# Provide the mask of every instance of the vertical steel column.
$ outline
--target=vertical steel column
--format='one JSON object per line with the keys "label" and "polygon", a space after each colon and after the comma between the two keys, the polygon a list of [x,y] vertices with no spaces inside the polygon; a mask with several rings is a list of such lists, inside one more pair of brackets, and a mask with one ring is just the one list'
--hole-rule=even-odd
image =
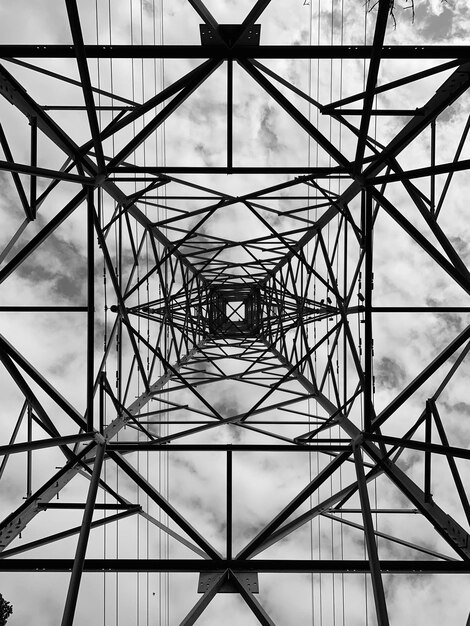
{"label": "vertical steel column", "polygon": [[87,402],[86,411],[87,431],[92,433],[94,426],[94,412],[93,408],[94,388],[94,284],[94,209],[93,198],[94,190],[90,187],[87,194],[87,369],[86,392]]}
{"label": "vertical steel column", "polygon": [[83,568],[94,508],[105,450],[105,443],[101,443],[96,446],[96,455],[88,492],[82,523],[80,534],[78,539],[74,562],[69,585],[61,626],[72,626],[76,607]]}
{"label": "vertical steel column", "polygon": [[233,164],[233,60],[228,58],[227,63],[227,168],[232,168]]}
{"label": "vertical steel column", "polygon": [[[122,382],[123,358],[123,351],[122,347],[123,343],[123,329],[122,310],[117,320],[118,328],[116,335],[116,349],[117,353],[116,378],[116,396],[120,404],[123,405]],[[118,220],[117,229],[117,249],[115,252],[115,271],[117,286],[116,298],[120,297],[123,304],[122,294],[123,296],[122,271],[122,220]],[[141,369],[142,377],[144,373],[143,365],[142,364]],[[130,335],[131,343],[133,339]]]}
{"label": "vertical steel column", "polygon": [[226,531],[227,535],[226,539],[227,545],[226,551],[227,553],[226,559],[231,561],[232,557],[232,451],[228,449],[226,458],[227,462],[227,491],[226,496],[227,500],[226,504],[227,510],[227,529]]}
{"label": "vertical steel column", "polygon": [[365,537],[370,565],[372,584],[376,610],[378,626],[389,626],[388,616],[377,548],[374,531],[372,516],[364,470],[361,449],[359,446],[355,445],[353,450],[357,476],[358,486],[365,533]]}
{"label": "vertical steel column", "polygon": [[[431,489],[431,453],[429,449],[425,450],[424,463],[424,498],[425,502],[430,502],[432,498]],[[431,444],[432,411],[431,406],[431,400],[426,400],[425,419],[425,440],[426,444]]]}
{"label": "vertical steel column", "polygon": [[431,168],[433,172],[431,175],[430,186],[430,204],[431,214],[435,214],[436,209],[435,198],[435,175],[434,170],[436,162],[436,120],[434,119],[431,123]]}
{"label": "vertical steel column", "polygon": [[[27,455],[27,478],[26,497],[29,498],[32,494],[32,450],[28,448]],[[32,440],[32,408],[30,404],[28,404],[27,411],[27,440],[30,444]]]}
{"label": "vertical steel column", "polygon": [[[33,170],[37,167],[37,116],[30,116],[31,134],[31,154],[30,156],[31,166]],[[30,178],[30,211],[31,219],[35,220],[36,216],[37,185],[37,176],[32,174]]]}
{"label": "vertical steel column", "polygon": [[102,435],[104,433],[105,425],[105,384],[106,374],[102,371],[99,376],[99,430]]}
{"label": "vertical steel column", "polygon": [[364,431],[370,432],[373,418],[372,389],[372,363],[373,345],[372,322],[372,301],[373,279],[373,246],[372,201],[372,196],[369,190],[363,190],[362,195],[363,233],[363,247],[365,251],[364,264],[364,336],[364,387],[363,391],[364,397]]}

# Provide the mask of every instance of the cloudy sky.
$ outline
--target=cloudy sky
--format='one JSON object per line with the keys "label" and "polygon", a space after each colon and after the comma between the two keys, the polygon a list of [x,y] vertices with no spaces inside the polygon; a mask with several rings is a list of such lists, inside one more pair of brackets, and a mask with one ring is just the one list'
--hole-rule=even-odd
{"label": "cloudy sky", "polygon": [[[295,174],[183,174],[177,168],[226,166],[226,64],[222,64],[146,141],[124,159],[128,166],[168,168],[171,179],[136,206],[161,234],[155,246],[135,215],[116,214],[116,201],[106,188],[94,194],[112,263],[105,267],[102,248],[95,244],[95,375],[108,348],[105,371],[112,390],[128,408],[145,390],[133,356],[130,336],[136,339],[145,374],[153,384],[165,372],[161,361],[153,359],[147,344],[156,345],[173,365],[202,335],[184,326],[209,312],[196,291],[205,286],[174,256],[163,262],[161,272],[152,270],[166,249],[195,227],[195,235],[181,245],[181,251],[207,280],[247,281],[273,267],[328,209],[323,199],[348,190],[350,178],[317,179],[320,190],[301,182],[271,193],[258,191],[294,180]],[[209,343],[180,369],[182,378],[198,383],[197,396],[175,377],[142,410],[156,412],[163,424],[144,425],[155,438],[173,435],[178,443],[290,443],[328,415],[297,380],[290,379],[261,405],[264,410],[247,421],[263,432],[228,424],[184,437],[184,430],[247,413],[286,370],[257,342],[248,354],[231,341],[224,345]],[[234,64],[233,166],[296,168],[334,165],[331,157],[238,65]],[[197,601],[197,574],[107,574],[84,574],[75,624],[178,624]],[[125,457],[180,512],[215,549],[225,555],[226,519],[226,452],[143,452]],[[1,306],[87,306],[86,205],[82,203],[44,242],[1,283]],[[233,454],[233,550],[236,555],[331,459],[330,455],[302,452],[238,452]],[[82,416],[86,407],[86,314],[82,312],[2,312],[0,332]],[[469,324],[467,313],[374,314],[374,403],[378,414]],[[260,574],[260,602],[276,624],[375,625],[371,584],[363,575]],[[374,224],[374,306],[466,306],[468,294],[381,208]],[[199,17],[187,0],[78,1],[85,44],[199,45]],[[272,0],[260,19],[262,45],[358,45],[372,42],[376,15],[360,0]],[[102,478],[128,501],[140,504],[148,517],[134,515],[91,532],[88,558],[199,558],[186,546],[161,532],[154,520],[189,539],[111,460],[105,462]],[[314,307],[332,295],[325,257],[336,271],[340,294],[352,292],[351,306],[358,306],[364,287],[354,272],[361,254],[353,229],[336,215],[322,231],[325,249],[319,252],[314,238],[304,247],[305,259],[316,267],[317,277],[309,277],[304,263],[295,259],[266,284],[266,293],[287,292],[286,300],[295,312],[298,293]],[[470,608],[465,593],[468,576],[383,576],[391,624],[464,624]],[[144,102],[201,64],[201,59],[89,60],[96,105],[125,107]],[[464,0],[415,0],[414,11],[401,0],[387,29],[385,44],[467,44],[470,10]],[[263,65],[323,106],[362,91],[368,74],[363,60],[264,60]],[[362,530],[322,515],[261,552],[259,558],[367,559]],[[10,174],[0,170],[1,249],[4,268],[81,189],[81,184],[61,181],[40,206],[37,219],[23,229],[24,213]],[[60,623],[69,577],[62,573],[1,575],[0,592],[15,606],[11,625]],[[64,1],[0,2],[1,44],[72,44]],[[53,108],[84,105],[81,88],[7,59],[1,64],[47,112],[78,147],[91,138],[86,112]],[[350,314],[351,344],[344,347],[342,329],[335,348],[332,334],[313,355],[317,382],[324,378],[323,394],[336,403],[335,383],[343,400],[353,395],[359,382],[353,358],[364,341],[360,315]],[[454,174],[437,222],[450,245],[466,265],[469,253],[468,178],[465,171]],[[463,362],[437,402],[450,444],[465,447],[468,440],[468,362]],[[374,514],[376,530],[449,557],[458,557],[420,514]],[[349,161],[355,158],[355,133],[280,83],[272,82]],[[453,71],[449,70],[378,95],[376,109],[415,109],[424,105]],[[437,164],[452,162],[467,120],[467,93],[438,117],[436,128]],[[460,351],[386,422],[382,433],[400,437],[415,423]],[[285,346],[275,345],[287,358],[298,359],[336,324],[336,315],[312,315],[302,338],[293,315]],[[9,549],[82,523],[82,511],[60,509],[38,513]],[[27,496],[26,454],[10,457],[0,483],[2,518],[18,508]],[[2,98],[0,121],[17,163],[30,161],[30,125],[21,112]],[[218,594],[197,623],[256,624],[257,620],[238,594]],[[466,529],[468,525],[445,457],[433,461],[434,500]],[[387,197],[441,254],[442,248],[401,182],[387,185]],[[2,445],[9,441],[25,399],[7,371],[2,368]],[[368,487],[372,508],[414,509],[413,505],[382,475]],[[450,60],[416,59],[382,61],[379,86]],[[137,287],[127,299],[132,329],[116,339],[112,271],[117,271],[123,286]],[[33,452],[33,493],[64,464],[64,455],[54,447]],[[300,515],[355,480],[354,463],[346,462],[296,513]],[[425,167],[431,163],[431,134],[428,127],[397,159],[404,170]],[[77,434],[77,424],[24,373],[26,379],[61,435]],[[380,151],[411,119],[405,116],[374,116],[369,132]],[[112,158],[161,110],[161,105],[103,142],[106,157]],[[220,24],[240,23],[252,7],[251,0],[205,3]],[[60,171],[69,156],[39,131],[38,166]],[[19,555],[40,558],[73,558],[77,535]],[[76,59],[24,59],[26,63],[79,81]],[[380,559],[428,559],[431,555],[379,538]],[[90,482],[76,471],[60,493],[59,502],[83,502]],[[401,454],[399,466],[423,488],[423,453],[409,450]],[[255,386],[256,372],[242,381],[235,378],[249,366],[248,357],[273,370],[259,375],[264,387]],[[111,176],[126,196],[144,189],[144,181],[125,181],[123,171]],[[145,441],[144,433],[127,426],[115,439]],[[97,119],[102,131],[120,111],[100,110]],[[353,403],[348,419],[361,428],[361,399]],[[360,225],[360,197],[354,197],[349,206],[354,222]],[[165,297],[169,297],[173,318],[161,331]],[[430,180],[415,179],[416,188],[429,198]],[[108,396],[105,421],[112,424],[117,412]],[[319,435],[350,439],[338,426]],[[439,200],[448,176],[439,175],[434,183]],[[470,479],[465,461],[457,462],[465,487]],[[363,526],[360,513],[344,514],[344,520]],[[18,442],[28,439],[25,417],[16,436]],[[112,504],[115,498],[100,491],[97,502]],[[46,191],[51,180],[38,178],[38,194]],[[35,423],[32,437],[39,439],[49,436]],[[345,506],[358,510],[360,500],[355,494]],[[264,314],[276,318],[279,309],[270,303]],[[358,129],[358,116],[343,118]],[[470,158],[466,141],[459,159]],[[335,374],[325,370],[330,354]],[[217,381],[218,367],[230,378]],[[422,426],[413,437],[423,441]],[[21,176],[28,194],[29,177]],[[347,106],[362,108],[362,99]],[[183,337],[180,356],[175,348]],[[441,443],[434,428],[433,442]]]}

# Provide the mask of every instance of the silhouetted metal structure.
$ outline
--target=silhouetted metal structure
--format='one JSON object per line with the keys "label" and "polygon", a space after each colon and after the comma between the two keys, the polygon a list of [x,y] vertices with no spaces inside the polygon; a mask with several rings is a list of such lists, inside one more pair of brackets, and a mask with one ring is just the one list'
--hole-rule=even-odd
{"label": "silhouetted metal structure", "polygon": [[[239,593],[262,625],[275,623],[263,607],[263,586],[256,575],[267,572],[369,575],[378,625],[389,624],[383,578],[388,573],[470,573],[469,531],[433,499],[433,464],[438,457],[446,459],[465,520],[470,523],[470,506],[458,463],[470,458],[466,444],[450,445],[439,398],[464,361],[470,346],[470,326],[455,334],[380,411],[375,400],[374,331],[379,315],[469,313],[470,308],[453,302],[380,306],[374,303],[374,243],[376,219],[385,213],[465,295],[470,292],[470,273],[440,217],[454,174],[470,166],[461,156],[470,126],[466,121],[454,159],[436,165],[436,121],[470,86],[470,50],[469,46],[384,46],[390,0],[378,0],[372,45],[262,45],[262,30],[257,21],[271,2],[258,0],[241,24],[219,25],[201,0],[188,0],[201,19],[200,45],[87,45],[84,39],[76,0],[65,0],[74,45],[0,45],[0,93],[30,127],[30,163],[18,162],[8,138],[15,131],[2,127],[0,170],[10,173],[25,219],[3,253],[0,281],[12,280],[32,254],[40,254],[58,228],[78,212],[86,226],[87,272],[85,302],[66,306],[23,303],[0,307],[2,314],[39,315],[75,314],[86,319],[86,410],[78,410],[14,343],[0,337],[0,357],[7,374],[24,399],[10,439],[2,444],[2,475],[14,453],[26,457],[27,490],[0,525],[2,572],[71,571],[62,624],[73,624],[82,572],[199,572],[199,599],[181,624],[193,624],[220,590]],[[235,144],[244,137],[234,132],[236,88],[233,81],[235,65],[243,80],[254,81],[322,153],[316,164],[246,165],[237,158]],[[164,124],[213,74],[224,71],[226,94],[225,155],[211,165],[155,162],[155,152],[146,148]],[[221,551],[178,507],[178,495],[158,485],[138,459],[158,464],[175,454],[191,460],[196,454],[223,460],[225,468],[225,548]],[[305,455],[316,460],[299,489],[235,551],[233,539],[238,519],[232,493],[244,458],[271,455],[276,459]],[[365,88],[350,96],[322,104],[264,63],[271,59],[365,59]],[[97,86],[89,66],[97,59],[195,59],[194,68],[143,101]],[[193,554],[137,555],[133,558],[87,556],[88,539],[95,529],[140,520]],[[321,517],[364,538],[366,557],[353,549],[326,559],[305,549],[288,555],[268,551]],[[29,68],[58,82],[80,86],[85,104],[40,105],[6,66]],[[403,521],[393,534],[379,530],[377,519],[402,519],[396,512],[426,519],[447,546],[449,555],[402,537]],[[82,524],[31,540],[17,540],[45,509],[40,519],[83,508]],[[376,98],[385,93],[390,103],[401,87],[446,75],[429,99],[394,108],[377,109]],[[378,85],[379,68],[386,59],[431,59],[424,70]],[[33,453],[43,448],[60,450],[64,463],[38,484],[34,479]],[[79,146],[53,117],[67,110],[86,122],[89,139]],[[431,131],[426,167],[402,165],[398,157]],[[373,121],[383,115],[406,119],[384,146],[371,133]],[[306,111],[306,105],[350,134],[349,145],[322,131]],[[39,65],[39,60],[75,58],[79,81]],[[401,508],[383,498],[373,500],[371,486],[386,481],[401,493]],[[41,160],[40,138],[52,145],[63,161],[56,167]],[[422,481],[412,478],[400,459],[411,449],[422,470]],[[78,536],[74,555],[54,552],[55,541]],[[86,492],[67,501],[67,489],[83,476],[89,480]],[[223,229],[235,216],[246,223],[244,239]],[[52,197],[57,207],[40,220],[40,210]],[[34,549],[50,545],[52,558],[35,557]],[[226,180],[241,182],[238,193],[226,192]],[[235,393],[239,411],[223,399]],[[27,427],[28,439],[18,443],[18,432]],[[383,546],[400,546],[397,559]],[[253,190],[261,174],[268,183]],[[254,221],[264,232],[260,235],[250,230]]]}

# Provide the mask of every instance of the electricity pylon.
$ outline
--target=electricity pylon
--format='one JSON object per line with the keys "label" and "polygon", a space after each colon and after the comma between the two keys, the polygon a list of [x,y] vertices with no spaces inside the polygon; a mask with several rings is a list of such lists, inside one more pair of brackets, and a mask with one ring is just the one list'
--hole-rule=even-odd
{"label": "electricity pylon", "polygon": [[[0,343],[5,385],[19,410],[1,447],[5,480],[14,455],[25,457],[25,474],[14,473],[14,503],[0,526],[2,572],[71,572],[61,624],[73,624],[81,581],[88,572],[198,573],[198,586],[185,592],[183,625],[195,623],[219,592],[238,594],[262,625],[276,622],[263,601],[263,573],[340,575],[343,594],[349,580],[365,573],[373,596],[372,611],[379,626],[390,623],[386,597],[388,574],[468,573],[470,508],[459,462],[470,457],[465,442],[450,442],[443,396],[460,375],[470,344],[470,327],[462,322],[470,309],[460,303],[470,289],[470,276],[450,222],[441,219],[441,210],[452,203],[453,176],[470,166],[461,156],[470,124],[464,120],[453,159],[436,165],[436,129],[470,86],[470,64],[466,48],[383,45],[391,2],[377,2],[372,46],[261,46],[259,20],[270,2],[258,1],[241,24],[219,24],[199,0],[188,2],[201,18],[200,45],[93,45],[85,43],[76,0],[65,0],[73,45],[1,45],[0,77],[1,108],[13,105],[16,117],[0,131],[3,154],[0,169],[10,174],[15,210],[23,210],[22,222],[3,250],[0,280],[6,286],[21,278],[62,239],[75,235],[62,229],[70,223],[83,247],[70,252],[86,262],[73,295],[52,304],[25,302],[20,292],[1,311],[7,321]],[[244,134],[235,134],[237,92],[233,66],[296,126],[320,153],[316,165],[233,165]],[[162,128],[216,76],[226,87],[224,162],[208,165],[158,162],[153,158],[162,141]],[[389,386],[386,372],[375,376],[376,341],[389,321],[422,314],[455,316],[458,328],[435,341],[406,383]],[[323,106],[266,64],[264,59],[366,59],[365,90]],[[189,71],[141,102],[96,85],[95,59],[162,59],[197,59]],[[430,278],[427,302],[389,302],[376,287],[398,259],[385,249],[396,236],[450,287],[443,306]],[[77,382],[52,371],[66,345],[53,344],[49,364],[28,345],[28,337],[11,335],[10,313],[40,341],[41,329],[71,315],[70,334],[82,333],[83,367]],[[33,71],[57,87],[41,96],[60,100],[60,85],[80,91],[85,105],[40,105],[14,73],[19,66]],[[401,88],[431,77],[439,82],[429,99],[382,111],[375,101],[385,91],[391,100]],[[379,71],[388,59],[450,59],[379,86]],[[41,66],[40,59],[75,60],[79,81]],[[15,161],[17,131],[13,121],[24,131],[29,123],[30,164]],[[345,132],[341,142],[305,112],[305,105],[319,111]],[[397,120],[386,142],[371,133],[372,121],[385,114]],[[432,497],[441,474],[441,459],[448,464],[445,504]],[[410,538],[404,514],[423,525],[423,542]],[[198,484],[196,466],[209,471],[219,489]],[[431,131],[426,166],[409,154],[421,154],[424,133]],[[242,503],[250,488],[264,491],[258,507]],[[146,540],[137,538],[133,557],[122,546],[145,526]],[[119,547],[100,553],[103,527]],[[59,120],[63,110],[76,116],[76,126],[66,130]],[[203,515],[213,505],[218,522],[211,525]],[[193,482],[195,503],[185,501],[185,488]],[[73,138],[77,128],[86,128],[86,143]],[[257,472],[264,463],[273,469],[261,479]],[[285,491],[276,487],[285,471]]]}

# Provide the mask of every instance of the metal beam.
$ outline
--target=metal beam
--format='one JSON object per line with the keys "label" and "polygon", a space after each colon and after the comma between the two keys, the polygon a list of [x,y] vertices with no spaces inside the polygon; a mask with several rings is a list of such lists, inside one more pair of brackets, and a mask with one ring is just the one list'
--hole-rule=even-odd
{"label": "metal beam", "polygon": [[369,560],[378,626],[388,626],[389,622],[381,571],[373,524],[369,498],[363,465],[361,449],[357,445],[354,448],[354,455],[360,500],[365,532],[365,539]]}
{"label": "metal beam", "polygon": [[105,450],[105,440],[97,446],[97,448],[92,477],[90,483],[82,522],[76,549],[75,558],[73,564],[61,625],[63,626],[71,626],[73,622],[78,596],[90,531],[101,471]]}
{"label": "metal beam", "polygon": [[100,130],[88,66],[79,14],[76,0],[66,0],[66,5],[69,22],[73,40],[77,62],[89,124],[99,172],[103,172],[105,167],[102,143],[100,137]]}
{"label": "metal beam", "polygon": [[378,6],[372,49],[372,54],[369,65],[362,112],[354,162],[354,170],[358,174],[362,169],[364,155],[375,94],[376,85],[380,66],[381,57],[388,19],[392,4],[391,0],[377,0]]}
{"label": "metal beam", "polygon": [[[205,572],[224,571],[228,568],[234,572],[252,571],[262,573],[329,573],[362,574],[371,572],[369,560],[323,560],[309,559],[302,560],[290,559],[285,560],[273,559],[240,560],[166,559],[84,559],[83,572]],[[430,574],[470,574],[470,561],[408,560],[381,560],[379,563],[382,573],[399,574],[425,573]],[[74,559],[19,559],[0,559],[0,572],[61,572],[72,571]]]}
{"label": "metal beam", "polygon": [[[223,59],[227,58],[256,59],[370,59],[374,53],[373,45],[312,45],[265,45],[261,46],[238,45],[231,49],[223,45],[206,46],[196,45],[124,45],[84,45],[86,58],[108,58],[121,59],[134,58],[143,59],[148,58]],[[386,45],[381,48],[380,53],[381,59],[470,59],[470,46],[462,45]],[[0,58],[74,58],[75,54],[74,47],[67,45],[42,45],[2,44],[0,48]]]}

